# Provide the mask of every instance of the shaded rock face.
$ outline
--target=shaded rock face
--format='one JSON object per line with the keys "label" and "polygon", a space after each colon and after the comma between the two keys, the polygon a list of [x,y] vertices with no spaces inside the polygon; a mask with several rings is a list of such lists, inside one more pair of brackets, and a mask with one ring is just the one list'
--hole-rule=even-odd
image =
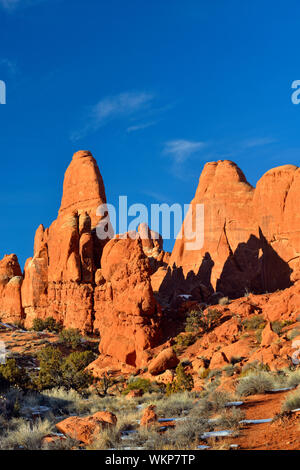
{"label": "shaded rock face", "polygon": [[26,317],[25,326],[30,327],[35,317],[43,318],[51,315],[66,326],[78,328],[83,331],[91,332],[93,324],[93,302],[94,280],[95,271],[100,265],[101,254],[104,242],[97,239],[95,232],[95,228],[100,219],[96,214],[97,206],[106,203],[105,188],[96,162],[89,151],[80,151],[75,154],[65,174],[62,201],[57,218],[46,231],[42,225],[37,229],[34,245],[34,256],[26,261],[24,281],[22,288],[22,302]]}
{"label": "shaded rock face", "polygon": [[0,320],[4,322],[19,322],[23,317],[23,312],[21,300],[21,289],[23,278],[17,256],[14,254],[9,255],[5,255],[3,259],[0,262]]}
{"label": "shaded rock face", "polygon": [[[292,165],[288,165],[271,170],[262,177],[255,188],[248,183],[243,173],[233,162],[225,160],[206,164],[200,178],[195,196],[191,203],[193,209],[193,224],[195,224],[195,204],[204,204],[204,243],[202,248],[195,250],[187,250],[186,238],[177,239],[170,259],[168,274],[159,288],[162,292],[170,287],[167,281],[181,276],[185,285],[186,293],[190,293],[196,283],[201,283],[211,290],[219,291],[234,298],[243,295],[247,290],[259,293],[270,292],[290,286],[292,282],[300,278],[300,215],[296,205],[299,194],[300,169]],[[179,282],[175,282],[175,289],[183,285]]]}
{"label": "shaded rock face", "polygon": [[95,312],[94,331],[99,331],[101,335],[100,354],[114,358],[121,362],[136,367],[141,367],[147,363],[147,356],[145,350],[156,345],[160,338],[160,313],[158,305],[155,301],[151,284],[151,269],[149,260],[144,254],[142,240],[138,237],[134,240],[130,238],[116,238],[109,241],[104,248],[101,261],[101,276],[98,272],[97,276],[100,280],[100,285],[96,285],[94,305]]}

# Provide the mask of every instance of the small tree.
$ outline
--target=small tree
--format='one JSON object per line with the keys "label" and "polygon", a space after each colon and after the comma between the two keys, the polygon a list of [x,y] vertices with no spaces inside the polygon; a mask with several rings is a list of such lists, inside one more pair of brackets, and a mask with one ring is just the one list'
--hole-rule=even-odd
{"label": "small tree", "polygon": [[87,388],[93,382],[93,378],[91,373],[85,369],[95,358],[94,354],[90,351],[86,351],[82,352],[74,352],[65,358],[63,362],[61,367],[62,377],[62,383],[65,388],[68,389],[72,388],[78,391],[81,391]]}
{"label": "small tree", "polygon": [[176,371],[176,376],[175,380],[171,383],[167,384],[166,390],[166,394],[169,395],[173,393],[176,393],[193,390],[192,389],[194,385],[193,379],[191,375],[186,373],[184,369],[184,367],[182,363],[181,363],[177,366]]}
{"label": "small tree", "polygon": [[36,384],[37,384],[38,389],[49,389],[62,384],[62,373],[61,369],[62,361],[62,354],[58,349],[51,346],[48,346],[42,350],[38,353],[38,357],[40,364],[40,369]]}
{"label": "small tree", "polygon": [[43,331],[45,328],[44,320],[43,320],[39,318],[35,318],[33,321],[32,329],[35,331]]}
{"label": "small tree", "polygon": [[200,310],[191,310],[188,315],[186,319],[185,330],[187,332],[196,332],[203,327],[203,312]]}
{"label": "small tree", "polygon": [[81,344],[81,340],[82,338],[79,330],[74,328],[70,328],[68,329],[64,329],[60,332],[59,337],[60,341],[66,345],[68,347],[75,349]]}
{"label": "small tree", "polygon": [[0,364],[0,380],[1,388],[5,388],[8,386],[16,386],[22,389],[24,389],[29,386],[30,380],[29,376],[24,368],[18,366],[15,359],[12,358],[7,360],[5,364]]}

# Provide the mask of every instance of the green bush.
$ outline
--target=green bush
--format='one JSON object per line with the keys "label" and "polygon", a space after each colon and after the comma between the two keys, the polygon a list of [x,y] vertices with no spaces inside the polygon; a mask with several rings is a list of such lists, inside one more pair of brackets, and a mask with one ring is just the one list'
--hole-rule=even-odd
{"label": "green bush", "polygon": [[166,385],[166,394],[169,395],[173,393],[177,393],[192,390],[194,383],[193,384],[193,379],[191,375],[186,373],[182,364],[181,362],[177,367],[176,370],[176,376],[173,382]]}
{"label": "green bush", "polygon": [[95,358],[94,354],[90,351],[78,352],[73,352],[64,359],[59,349],[49,346],[40,351],[38,355],[38,358],[40,362],[40,371],[36,383],[38,390],[50,389],[54,387],[63,387],[68,390],[73,389],[79,391],[86,389],[93,381],[92,375],[87,371],[85,369],[89,363],[93,361]]}
{"label": "green bush", "polygon": [[253,361],[253,362],[245,364],[242,369],[242,371],[240,375],[241,378],[249,375],[253,373],[261,372],[268,372],[270,371],[270,367],[266,364],[262,363],[258,361]]}
{"label": "green bush", "polygon": [[52,317],[47,317],[45,320],[45,329],[51,332],[58,332],[62,330],[62,325],[58,322]]}
{"label": "green bush", "polygon": [[139,378],[134,378],[134,379],[128,382],[126,389],[124,392],[124,394],[126,394],[130,391],[132,390],[136,390],[140,389],[141,390],[145,393],[149,392],[152,386],[150,380],[138,377]]}
{"label": "green bush", "polygon": [[79,330],[74,328],[67,328],[69,329],[64,329],[60,332],[59,337],[60,341],[65,345],[70,348],[75,349],[81,344],[81,341],[82,337]]}
{"label": "green bush", "polygon": [[179,334],[174,338],[175,344],[173,347],[174,351],[177,352],[191,345],[195,342],[196,338],[191,334]]}
{"label": "green bush", "polygon": [[40,364],[40,368],[38,377],[36,383],[39,390],[48,389],[61,385],[62,381],[62,372],[61,368],[63,360],[62,353],[58,349],[51,346],[47,346],[38,353],[38,359]]}
{"label": "green bush", "polygon": [[35,331],[43,331],[45,329],[45,325],[44,320],[43,320],[39,318],[35,318],[33,321],[33,324],[32,329]]}
{"label": "green bush", "polygon": [[300,391],[299,389],[295,391],[291,393],[290,393],[286,396],[285,400],[282,406],[282,410],[283,412],[288,411],[292,411],[292,410],[300,408]]}
{"label": "green bush", "polygon": [[246,396],[264,393],[271,390],[274,386],[274,382],[271,376],[266,372],[259,372],[255,373],[252,373],[249,375],[240,379],[236,390],[238,394],[242,396]]}
{"label": "green bush", "polygon": [[16,386],[24,390],[30,383],[30,379],[25,369],[18,366],[15,359],[12,358],[7,360],[5,364],[0,364],[0,385],[2,389],[7,387],[11,385],[12,386]]}
{"label": "green bush", "polygon": [[93,382],[93,378],[90,372],[86,371],[85,369],[95,358],[94,354],[90,351],[85,351],[83,352],[74,352],[65,358],[63,362],[61,367],[62,375],[62,385],[67,389],[74,389],[78,391],[84,390]]}
{"label": "green bush", "polygon": [[210,330],[220,318],[222,314],[219,310],[209,308],[205,313],[201,310],[194,310],[190,311],[186,319],[185,331],[190,332],[196,332],[200,330],[206,332]]}
{"label": "green bush", "polygon": [[252,315],[252,316],[244,320],[243,320],[242,324],[245,330],[249,331],[250,330],[255,330],[262,329],[265,327],[266,323],[262,315]]}
{"label": "green bush", "polygon": [[202,328],[203,320],[203,313],[200,309],[199,311],[195,310],[191,310],[188,314],[187,319],[186,317],[185,330],[187,332],[195,332],[200,331],[198,330]]}
{"label": "green bush", "polygon": [[51,332],[58,332],[62,329],[62,325],[58,322],[52,317],[48,317],[44,320],[39,318],[34,318],[33,323],[32,329],[35,331],[42,331],[47,330]]}

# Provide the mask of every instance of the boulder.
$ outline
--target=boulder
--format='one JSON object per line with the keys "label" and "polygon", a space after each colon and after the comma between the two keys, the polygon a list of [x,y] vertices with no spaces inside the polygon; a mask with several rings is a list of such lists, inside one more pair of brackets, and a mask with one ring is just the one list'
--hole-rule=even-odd
{"label": "boulder", "polygon": [[164,372],[168,369],[170,369],[174,368],[179,364],[179,360],[176,355],[172,347],[170,347],[158,353],[158,356],[151,361],[148,366],[148,371],[151,375],[155,376],[160,374]]}
{"label": "boulder", "polygon": [[70,417],[56,424],[56,428],[62,433],[67,436],[73,439],[84,443],[88,445],[92,443],[96,436],[96,434],[100,433],[103,429],[110,427],[114,427],[117,422],[117,418],[113,413],[107,412],[98,412],[89,417],[81,418],[74,416]]}
{"label": "boulder", "polygon": [[148,427],[154,425],[158,423],[158,418],[156,413],[155,412],[156,407],[153,405],[149,405],[144,411],[141,420],[140,425],[143,426]]}

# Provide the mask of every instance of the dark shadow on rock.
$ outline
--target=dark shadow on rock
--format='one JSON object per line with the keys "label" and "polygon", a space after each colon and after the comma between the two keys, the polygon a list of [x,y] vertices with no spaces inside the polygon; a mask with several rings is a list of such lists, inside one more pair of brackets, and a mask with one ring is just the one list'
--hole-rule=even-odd
{"label": "dark shadow on rock", "polygon": [[168,303],[175,307],[178,302],[180,303],[180,295],[190,295],[189,300],[196,300],[200,302],[206,302],[213,292],[213,288],[211,284],[211,274],[214,263],[209,253],[206,253],[203,259],[200,267],[197,273],[192,271],[188,272],[187,276],[184,275],[182,267],[177,267],[174,262],[173,267],[169,267],[159,289],[159,296],[163,298]]}
{"label": "dark shadow on rock", "polygon": [[252,234],[246,243],[240,243],[234,253],[228,257],[224,265],[221,275],[217,282],[216,289],[221,291],[231,298],[238,298],[244,295],[247,291],[257,294],[261,294],[267,292],[272,292],[290,287],[292,285],[291,276],[292,271],[288,264],[281,258],[268,242],[260,229],[258,238]]}

